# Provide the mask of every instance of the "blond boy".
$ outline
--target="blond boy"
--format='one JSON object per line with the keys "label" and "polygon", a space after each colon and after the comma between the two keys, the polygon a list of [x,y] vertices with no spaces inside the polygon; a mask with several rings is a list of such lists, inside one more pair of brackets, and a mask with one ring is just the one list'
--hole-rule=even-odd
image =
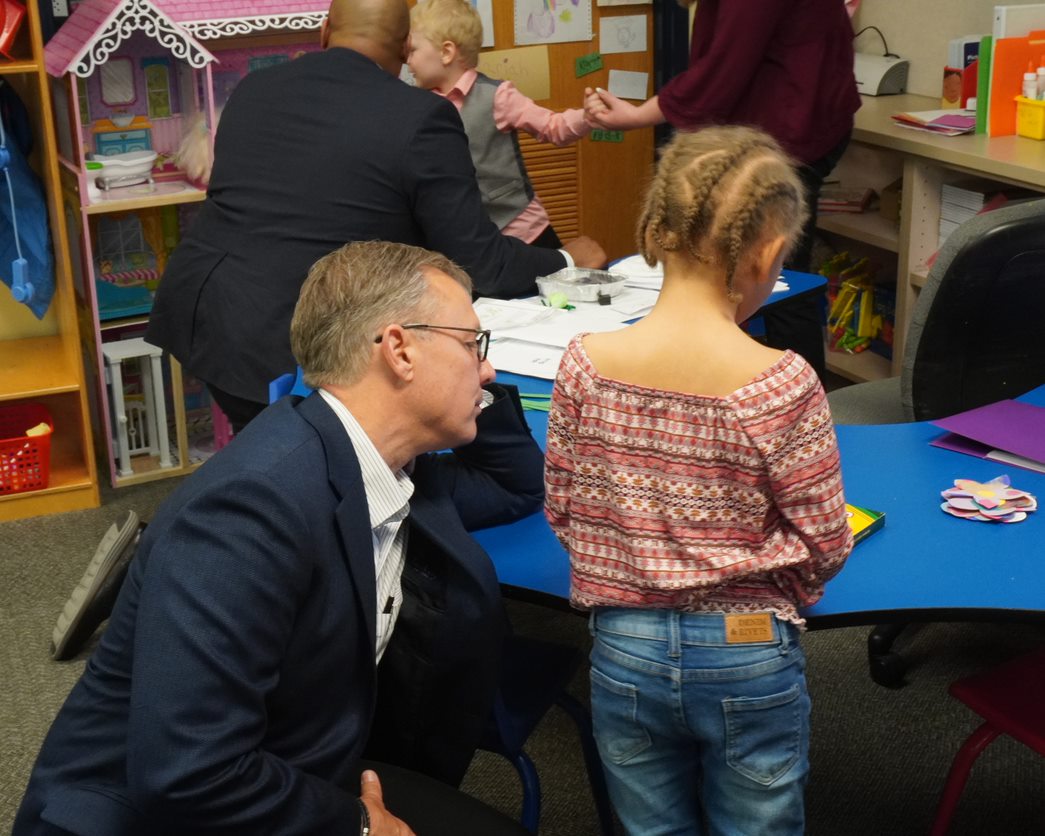
{"label": "blond boy", "polygon": [[469,0],[421,0],[412,10],[408,65],[418,85],[450,100],[457,108],[463,121],[485,209],[503,233],[540,246],[559,248],[562,244],[550,224],[549,215],[534,192],[519,146],[516,130],[522,130],[539,140],[563,146],[585,137],[591,129],[581,108],[557,112],[538,106],[510,82],[491,79],[476,70],[483,34],[481,19]]}

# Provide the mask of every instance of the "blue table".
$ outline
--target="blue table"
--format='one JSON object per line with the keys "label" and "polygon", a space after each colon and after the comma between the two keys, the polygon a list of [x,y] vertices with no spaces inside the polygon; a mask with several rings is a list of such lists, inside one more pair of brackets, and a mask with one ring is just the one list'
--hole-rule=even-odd
{"label": "blue table", "polygon": [[762,307],[764,308],[821,293],[826,289],[827,279],[822,275],[783,270],[782,275],[783,279],[788,285],[788,290],[771,294]]}
{"label": "blue table", "polygon": [[[1029,491],[1045,502],[1045,475],[933,447],[928,442],[942,431],[928,423],[893,425],[837,427],[846,495],[852,503],[887,512],[885,528],[857,546],[841,573],[829,582],[823,599],[803,613],[812,628],[918,621],[1045,619],[1045,509],[1031,514],[1025,522],[1011,525],[979,523],[954,518],[939,510],[940,492],[960,477],[984,481],[1006,472],[1015,486]],[[515,595],[561,606],[569,595],[568,558],[540,513],[513,524],[481,530],[474,535],[493,558],[500,580]],[[520,391],[549,392],[550,382],[503,373],[498,380],[520,386]],[[543,445],[547,430],[547,413],[527,412],[535,437]],[[1045,386],[1022,398],[1045,407]]]}

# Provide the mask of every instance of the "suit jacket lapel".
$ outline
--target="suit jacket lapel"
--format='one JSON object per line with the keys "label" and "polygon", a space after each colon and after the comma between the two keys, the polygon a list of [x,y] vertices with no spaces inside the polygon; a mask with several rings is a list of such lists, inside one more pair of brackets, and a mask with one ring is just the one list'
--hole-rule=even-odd
{"label": "suit jacket lapel", "polygon": [[335,518],[342,538],[345,562],[353,578],[356,596],[364,616],[370,647],[376,647],[376,584],[373,539],[365,490],[357,457],[343,425],[317,391],[296,405],[299,414],[315,428],[325,447],[329,481],[337,497]]}

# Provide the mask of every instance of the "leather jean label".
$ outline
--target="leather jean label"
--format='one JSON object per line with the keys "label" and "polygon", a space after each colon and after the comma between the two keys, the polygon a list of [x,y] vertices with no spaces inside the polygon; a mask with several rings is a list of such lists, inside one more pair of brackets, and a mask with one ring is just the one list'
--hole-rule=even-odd
{"label": "leather jean label", "polygon": [[728,644],[743,643],[759,643],[770,642],[774,640],[774,635],[772,625],[772,613],[758,613],[756,614],[729,614],[725,616],[726,640]]}

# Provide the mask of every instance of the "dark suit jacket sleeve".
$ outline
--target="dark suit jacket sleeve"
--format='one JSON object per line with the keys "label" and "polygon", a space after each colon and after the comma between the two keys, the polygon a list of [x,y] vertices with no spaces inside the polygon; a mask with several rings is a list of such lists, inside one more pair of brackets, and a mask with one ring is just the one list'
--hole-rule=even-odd
{"label": "dark suit jacket sleeve", "polygon": [[477,295],[508,298],[536,293],[535,277],[550,274],[566,266],[565,258],[559,251],[530,246],[515,238],[501,234],[483,207],[466,137],[458,114],[450,102],[435,100],[429,118],[423,119],[407,148],[408,158],[402,167],[408,192],[414,196],[413,214],[420,226],[428,247],[450,257],[471,275]]}
{"label": "dark suit jacket sleeve", "polygon": [[516,387],[491,383],[486,388],[495,394],[495,401],[482,411],[477,421],[478,432],[472,444],[456,448],[452,454],[433,454],[418,460],[417,469],[424,469],[426,478],[439,480],[449,493],[466,529],[470,530],[507,523],[536,512],[543,504],[543,454],[526,424]]}
{"label": "dark suit jacket sleeve", "polygon": [[270,708],[268,700],[279,684],[288,639],[308,583],[310,562],[299,544],[308,542],[305,518],[272,480],[256,475],[223,481],[217,488],[190,500],[150,553],[138,610],[127,750],[127,781],[132,801],[152,821],[177,822],[176,832],[215,833],[345,834],[358,832],[358,800],[328,781],[304,772],[264,747]]}

